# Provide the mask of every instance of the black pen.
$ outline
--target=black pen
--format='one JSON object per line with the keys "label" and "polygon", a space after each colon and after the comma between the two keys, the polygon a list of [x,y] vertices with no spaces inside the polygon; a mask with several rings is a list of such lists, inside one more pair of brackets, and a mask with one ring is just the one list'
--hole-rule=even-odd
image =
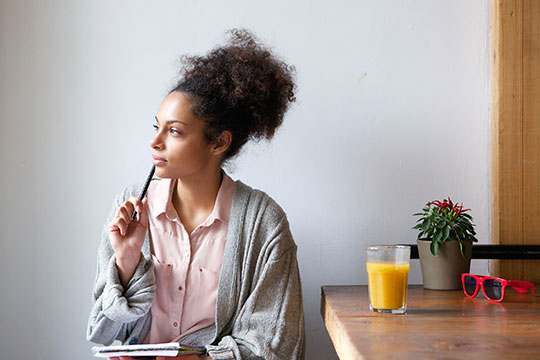
{"label": "black pen", "polygon": [[[152,165],[151,171],[150,172],[145,182],[142,190],[139,196],[139,200],[143,200],[145,196],[151,180],[154,174],[155,170],[155,165]],[[136,216],[137,213],[134,209],[132,216],[132,220],[134,220]]]}

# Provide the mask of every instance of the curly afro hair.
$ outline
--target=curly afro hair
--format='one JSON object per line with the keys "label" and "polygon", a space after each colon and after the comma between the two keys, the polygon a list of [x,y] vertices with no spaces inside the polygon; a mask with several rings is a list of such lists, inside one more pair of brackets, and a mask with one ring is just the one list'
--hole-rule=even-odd
{"label": "curly afro hair", "polygon": [[226,45],[217,47],[205,56],[185,56],[181,58],[183,66],[180,71],[181,78],[170,92],[179,91],[187,94],[193,102],[192,112],[205,122],[205,137],[210,143],[216,142],[222,132],[228,129],[232,134],[232,142],[224,156],[224,161],[237,155],[242,146],[250,139],[271,139],[277,129],[281,124],[290,103],[295,101],[295,92],[296,86],[294,80],[295,68],[278,59],[269,49],[258,42],[254,35],[245,29],[228,30],[230,37]]}

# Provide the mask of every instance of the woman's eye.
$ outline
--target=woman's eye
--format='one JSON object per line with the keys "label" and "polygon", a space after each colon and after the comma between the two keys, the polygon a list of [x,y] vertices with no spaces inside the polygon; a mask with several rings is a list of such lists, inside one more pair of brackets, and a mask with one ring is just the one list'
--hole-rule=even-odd
{"label": "woman's eye", "polygon": [[[172,129],[169,129],[169,132],[174,135],[181,135],[182,133],[182,132],[174,128],[170,128]],[[153,127],[156,132],[158,132],[160,128],[160,126],[156,124],[154,124]]]}

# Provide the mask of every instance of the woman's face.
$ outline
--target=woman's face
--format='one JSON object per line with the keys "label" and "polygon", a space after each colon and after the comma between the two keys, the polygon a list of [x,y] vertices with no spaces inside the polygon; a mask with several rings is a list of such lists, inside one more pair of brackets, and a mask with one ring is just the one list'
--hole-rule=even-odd
{"label": "woman's face", "polygon": [[162,102],[156,115],[156,122],[154,126],[156,130],[156,134],[150,142],[152,153],[153,163],[156,168],[156,175],[161,178],[176,178],[185,179],[199,175],[203,175],[219,166],[220,162],[219,155],[215,155],[215,146],[207,142],[204,136],[204,122],[191,112],[192,103],[189,97],[181,92],[172,92]]}

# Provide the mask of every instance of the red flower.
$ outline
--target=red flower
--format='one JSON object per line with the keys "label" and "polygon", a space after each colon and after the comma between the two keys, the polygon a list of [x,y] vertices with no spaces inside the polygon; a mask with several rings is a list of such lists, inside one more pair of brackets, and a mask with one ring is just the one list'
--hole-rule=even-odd
{"label": "red flower", "polygon": [[448,199],[444,199],[443,202],[437,200],[427,203],[427,206],[435,205],[440,208],[439,209],[439,213],[440,212],[445,209],[449,208],[453,211],[458,215],[467,211],[469,211],[472,209],[463,209],[463,204],[460,205],[459,203],[453,204],[449,196]]}

